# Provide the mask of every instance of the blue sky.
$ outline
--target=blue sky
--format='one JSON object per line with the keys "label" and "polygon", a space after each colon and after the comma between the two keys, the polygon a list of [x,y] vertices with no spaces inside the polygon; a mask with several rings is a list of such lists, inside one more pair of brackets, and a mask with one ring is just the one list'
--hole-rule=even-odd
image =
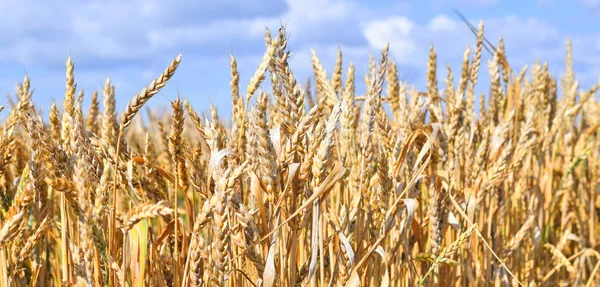
{"label": "blue sky", "polygon": [[[573,40],[576,75],[585,89],[597,82],[600,75],[600,0],[523,0],[519,1],[485,0],[358,1],[316,0],[259,1],[157,0],[112,1],[2,0],[0,6],[0,92],[14,94],[15,86],[28,73],[35,91],[32,99],[46,113],[52,101],[61,102],[64,94],[65,60],[69,54],[74,58],[76,82],[87,94],[86,107],[92,90],[101,90],[105,78],[109,76],[116,85],[117,107],[121,110],[132,96],[161,72],[180,51],[184,53],[180,69],[164,91],[149,102],[152,107],[164,106],[179,93],[188,99],[199,111],[206,111],[210,102],[218,108],[223,116],[229,115],[229,55],[233,54],[238,59],[242,92],[259,63],[265,48],[263,37],[265,25],[275,32],[281,22],[286,24],[290,37],[289,46],[293,53],[291,65],[302,84],[311,72],[310,49],[314,49],[330,73],[333,67],[337,47],[341,45],[344,55],[344,68],[351,61],[356,64],[358,85],[362,90],[364,73],[370,55],[377,56],[386,39],[390,41],[391,55],[397,60],[402,79],[423,88],[427,56],[431,43],[437,48],[440,77],[445,77],[445,65],[449,64],[458,74],[464,49],[474,43],[474,36],[454,14],[452,9],[459,9],[475,25],[482,19],[486,27],[486,37],[496,44],[501,34],[505,39],[509,61],[515,70],[539,60],[548,61],[555,76],[560,76],[564,67],[565,41],[568,36]],[[481,69],[480,82],[487,82],[487,66]]]}

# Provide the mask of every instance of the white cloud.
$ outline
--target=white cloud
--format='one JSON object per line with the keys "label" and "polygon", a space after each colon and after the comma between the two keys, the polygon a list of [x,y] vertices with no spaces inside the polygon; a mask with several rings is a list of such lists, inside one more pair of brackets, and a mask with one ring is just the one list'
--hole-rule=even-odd
{"label": "white cloud", "polygon": [[367,40],[371,48],[376,49],[381,49],[388,41],[390,44],[390,49],[394,52],[397,62],[404,63],[410,61],[412,55],[416,48],[416,47],[412,33],[415,28],[416,24],[406,17],[393,17],[383,20],[376,20],[367,22],[363,26],[363,35]]}
{"label": "white cloud", "polygon": [[507,38],[509,37],[516,41],[516,40],[523,41],[523,43],[532,43],[551,42],[556,40],[559,36],[559,32],[555,25],[547,21],[532,17],[524,18],[512,15],[497,19],[493,19],[485,22],[492,26],[494,32],[501,33]]}
{"label": "white cloud", "polygon": [[[161,53],[174,53],[191,46],[204,47],[206,52],[217,43],[231,42],[233,38],[246,38],[255,36],[255,33],[248,33],[248,27],[253,27],[255,19],[282,14],[284,6],[278,2],[270,1],[264,5],[256,5],[257,1],[252,0],[241,3],[229,0],[219,1],[207,1],[199,5],[193,5],[193,1],[178,1],[174,3],[156,0],[117,1],[113,0],[99,2],[87,1],[58,1],[9,0],[0,2],[0,59],[15,61],[20,64],[61,62],[69,51],[75,56],[88,59],[99,58],[106,60],[141,59],[150,59]],[[52,55],[46,53],[51,47]]]}
{"label": "white cloud", "polygon": [[460,56],[468,43],[465,31],[456,29],[458,25],[456,21],[444,15],[440,15],[431,19],[427,25],[420,25],[405,17],[391,17],[387,19],[370,21],[366,22],[363,26],[363,35],[368,41],[370,47],[374,49],[380,49],[385,43],[389,41],[392,55],[399,64],[407,65],[415,67],[422,66],[426,63],[426,57],[431,43],[439,47],[443,47],[444,51],[448,53],[456,53]]}
{"label": "white cloud", "polygon": [[287,0],[289,11],[288,16],[301,17],[291,21],[296,21],[300,20],[305,22],[322,21],[323,19],[338,20],[346,18],[350,13],[357,12],[352,10],[354,6],[353,3],[336,0],[323,1],[317,0],[309,0],[303,1]]}
{"label": "white cloud", "polygon": [[161,27],[151,30],[146,34],[150,45],[150,50],[162,50],[175,49],[192,45],[205,45],[213,41],[225,41],[233,39],[247,39],[258,40],[264,33],[264,26],[257,20],[241,20],[226,20],[212,23],[189,26],[177,27]]}
{"label": "white cloud", "polygon": [[[445,77],[445,65],[450,64],[455,75],[455,80],[460,70],[460,66],[465,48],[470,45],[472,49],[475,41],[475,35],[459,20],[444,15],[440,15],[427,20],[422,24],[409,18],[396,16],[370,21],[363,22],[363,35],[367,39],[371,54],[376,55],[386,41],[390,42],[390,53],[400,66],[400,72],[407,74],[413,74],[409,80],[419,86],[425,84],[423,80],[425,73],[430,44],[433,44],[436,49],[438,61],[438,77]],[[484,22],[485,35],[496,47],[500,36],[504,38],[509,62],[514,70],[519,70],[526,65],[531,66],[537,60],[549,62],[551,71],[554,76],[560,76],[564,68],[565,45],[566,35],[562,34],[554,23],[539,18],[514,16],[504,16],[493,18],[487,18]],[[584,88],[596,83],[599,73],[597,67],[600,63],[600,37],[588,34],[581,34],[576,37],[572,38],[576,71],[580,71],[580,82]],[[483,71],[480,85],[487,85],[487,61],[490,57],[489,53],[483,50]],[[470,22],[477,26],[478,21],[471,20]],[[486,92],[485,88],[481,91]]]}
{"label": "white cloud", "polygon": [[378,20],[370,21],[365,27],[365,34],[373,34],[380,33],[384,35],[390,35],[396,33],[400,36],[404,37],[408,37],[414,28],[416,24],[409,19],[405,17],[393,17],[383,20]]}
{"label": "white cloud", "polygon": [[[424,25],[418,24],[405,17],[391,17],[387,19],[369,21],[363,25],[363,35],[368,41],[371,48],[380,48],[386,41],[390,41],[390,47],[399,63],[417,66],[426,64],[428,49],[431,43],[437,48],[439,63],[453,62],[462,60],[463,52],[467,45],[473,43],[475,38],[471,31],[461,22],[446,15],[439,15],[432,18]],[[553,24],[536,18],[523,18],[516,16],[507,16],[505,17],[488,19],[484,23],[484,29],[486,38],[496,45],[500,35],[504,38],[510,60],[514,55],[533,62],[537,56],[549,56],[555,60],[557,49],[562,46],[556,44],[560,41],[560,33]],[[478,21],[471,21],[472,24]]]}
{"label": "white cloud", "polygon": [[[292,52],[291,65],[301,81],[312,72],[310,48],[315,50],[330,74],[338,47],[342,46],[345,68],[350,61],[355,61],[357,81],[361,81],[370,54],[378,56],[383,45],[389,41],[392,56],[401,66],[401,73],[410,75],[415,82],[423,78],[430,44],[437,48],[439,70],[445,73],[444,65],[449,62],[457,74],[464,50],[470,44],[474,43],[475,37],[463,23],[451,14],[442,14],[429,18],[423,18],[409,11],[409,3],[383,5],[354,1],[328,0],[289,0],[285,1],[234,0],[212,1],[178,1],[174,3],[161,0],[104,1],[98,2],[66,0],[62,1],[7,0],[0,2],[0,64],[12,63],[14,68],[63,70],[67,53],[74,57],[77,69],[76,79],[84,86],[100,87],[104,77],[109,75],[118,81],[118,91],[134,91],[159,73],[177,53],[184,51],[184,61],[173,84],[179,89],[185,82],[199,78],[209,82],[205,86],[228,88],[228,53],[236,55],[244,86],[244,78],[252,75],[264,52],[263,32],[266,25],[274,34],[281,23],[286,25],[290,38],[289,47]],[[505,40],[510,63],[517,68],[541,58],[561,66],[564,56],[564,37],[556,27],[561,24],[539,18],[522,16],[499,16],[485,19],[485,36],[495,44],[502,35]],[[573,39],[576,63],[590,73],[590,80],[596,71],[591,66],[600,64],[600,38],[584,34]],[[479,7],[497,5],[499,0],[457,0],[450,2]],[[600,7],[600,0],[579,0],[590,7]],[[203,93],[222,93],[222,91],[205,91],[202,83],[192,82]],[[65,73],[58,73],[54,79],[61,81]],[[34,83],[46,83],[34,78]],[[55,85],[57,80],[47,85]]]}
{"label": "white cloud", "polygon": [[429,30],[436,32],[451,32],[455,30],[456,30],[457,26],[458,26],[456,22],[446,15],[440,15],[433,18],[429,21],[428,26]]}
{"label": "white cloud", "polygon": [[0,2],[0,62],[10,62],[25,67],[33,65],[62,68],[64,60],[70,53],[82,67],[94,69],[120,66],[124,63],[154,63],[161,59],[169,59],[178,52],[187,51],[192,54],[201,54],[207,57],[224,56],[231,52],[238,56],[263,54],[264,48],[262,37],[265,26],[270,27],[274,33],[281,23],[287,25],[291,48],[295,51],[304,50],[314,46],[335,47],[339,45],[354,47],[368,47],[366,40],[362,37],[359,24],[362,20],[373,17],[373,10],[354,2],[335,0],[307,0],[267,1],[251,0],[240,2],[235,0],[207,1],[200,5],[195,1],[178,1],[174,3],[157,0],[148,0],[84,2],[70,0],[60,1],[9,0]]}

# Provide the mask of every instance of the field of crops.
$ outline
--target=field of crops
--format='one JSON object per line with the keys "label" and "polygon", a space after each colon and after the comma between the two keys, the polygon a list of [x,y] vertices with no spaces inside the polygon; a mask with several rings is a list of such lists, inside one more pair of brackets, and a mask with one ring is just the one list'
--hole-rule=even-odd
{"label": "field of crops", "polygon": [[[182,55],[177,56],[160,75],[131,99],[124,111],[115,111],[115,89],[108,78],[102,91],[85,95],[76,85],[76,68],[70,58],[66,64],[66,88],[63,102],[53,105],[46,120],[32,99],[34,83],[26,76],[18,88],[0,131],[0,286],[457,286],[594,286],[599,275],[600,141],[600,102],[597,96],[599,86],[580,87],[574,75],[570,41],[566,42],[565,71],[551,76],[546,62],[519,69],[511,67],[502,40],[497,44],[488,43],[481,23],[471,49],[466,49],[460,72],[444,71],[445,78],[437,79],[436,49],[431,46],[427,66],[427,90],[418,90],[399,78],[398,68],[386,45],[372,61],[366,75],[356,75],[353,64],[344,61],[340,50],[334,67],[323,67],[316,53],[312,54],[313,75],[308,82],[295,76],[288,63],[291,53],[285,28],[265,34],[266,52],[249,83],[240,83],[235,57],[231,57],[231,119],[224,120],[213,106],[205,116],[177,95],[165,117],[149,111],[142,121],[147,102],[175,77]],[[489,93],[475,94],[475,86],[483,81],[489,82]],[[356,85],[365,85],[365,94],[355,94]],[[82,101],[92,101],[89,110],[82,111]],[[492,60],[482,63],[484,53],[492,53]]]}

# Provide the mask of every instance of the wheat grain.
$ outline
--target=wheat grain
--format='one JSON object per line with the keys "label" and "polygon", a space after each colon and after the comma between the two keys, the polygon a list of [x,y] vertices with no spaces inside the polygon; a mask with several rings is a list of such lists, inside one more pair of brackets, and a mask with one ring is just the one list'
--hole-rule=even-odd
{"label": "wheat grain", "polygon": [[[476,35],[472,54],[469,46],[462,55],[460,76],[454,75],[447,64],[444,91],[438,91],[436,48],[429,46],[425,92],[400,79],[401,64],[394,61],[386,44],[377,63],[372,56],[365,72],[366,89],[357,86],[355,64],[346,61],[339,47],[330,76],[316,53],[311,60],[316,87],[301,86],[292,68],[292,41],[285,27],[265,35],[266,53],[248,85],[245,97],[238,91],[243,69],[232,55],[229,60],[230,75],[231,121],[223,120],[227,112],[210,105],[204,111],[178,96],[167,113],[149,110],[147,119],[131,124],[141,108],[171,79],[180,62],[180,56],[124,109],[118,126],[115,87],[107,78],[102,91],[103,112],[96,91],[86,114],[82,108],[85,93],[77,88],[72,60],[68,59],[63,113],[52,104],[47,125],[33,100],[33,85],[27,74],[16,89],[16,99],[0,129],[0,266],[0,286],[62,285],[111,286],[205,286],[298,286],[312,284],[322,286],[407,286],[415,283],[450,286],[511,285],[590,285],[597,277],[598,183],[600,164],[598,86],[587,87],[576,78],[572,44],[568,41],[564,75],[559,88],[551,63],[540,62],[513,75],[503,38],[496,49],[484,36],[482,22],[478,28],[468,26]],[[479,113],[474,106],[483,47],[491,53],[489,90],[481,93]],[[263,82],[270,90],[259,90]],[[256,102],[249,101],[258,92]],[[349,63],[343,74],[343,63]]]}

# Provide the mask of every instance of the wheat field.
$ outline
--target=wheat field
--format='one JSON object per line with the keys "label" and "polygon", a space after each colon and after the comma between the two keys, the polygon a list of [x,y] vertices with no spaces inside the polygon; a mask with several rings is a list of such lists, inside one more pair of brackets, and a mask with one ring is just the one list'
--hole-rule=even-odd
{"label": "wheat field", "polygon": [[[398,68],[385,45],[377,59],[373,58],[364,77],[365,94],[354,93],[359,81],[352,63],[343,62],[341,49],[330,75],[313,51],[312,58],[313,74],[306,83],[296,77],[288,64],[291,54],[284,26],[275,33],[265,32],[265,56],[243,91],[235,58],[231,57],[231,120],[224,121],[213,106],[205,116],[178,95],[165,115],[148,111],[147,120],[141,120],[142,107],[175,76],[183,55],[178,55],[159,76],[132,98],[123,112],[115,111],[115,89],[108,78],[102,91],[92,93],[89,111],[83,111],[84,92],[76,86],[74,62],[66,61],[66,87],[63,103],[53,104],[45,120],[33,101],[29,77],[17,85],[16,100],[11,106],[0,133],[0,286],[595,286],[600,264],[598,220],[600,183],[600,103],[597,96],[599,86],[581,88],[575,79],[570,41],[566,45],[565,71],[559,76],[550,74],[547,62],[512,71],[502,38],[495,48],[484,36],[484,25],[480,22],[473,47],[465,51],[460,73],[455,77],[448,66],[445,79],[437,79],[436,49],[431,46],[427,66],[427,91],[420,91],[399,79]],[[489,93],[475,95],[475,86],[489,75]],[[490,51],[494,57],[482,64],[482,54]]]}

